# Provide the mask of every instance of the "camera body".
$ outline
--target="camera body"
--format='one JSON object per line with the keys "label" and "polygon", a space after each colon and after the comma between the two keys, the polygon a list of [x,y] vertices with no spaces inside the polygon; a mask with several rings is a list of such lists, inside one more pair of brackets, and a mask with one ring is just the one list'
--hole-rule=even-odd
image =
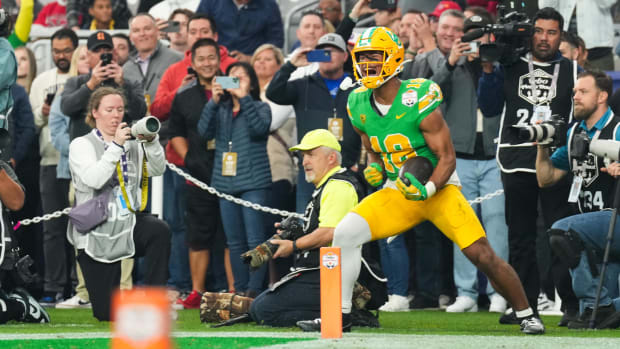
{"label": "camera body", "polygon": [[500,5],[498,8],[498,24],[489,24],[482,28],[476,30],[465,35],[462,40],[464,42],[470,41],[480,37],[485,34],[492,34],[496,37],[496,42],[480,45],[479,52],[481,59],[488,61],[498,61],[502,64],[508,65],[517,61],[519,57],[528,51],[530,41],[533,31],[533,27],[526,13],[517,11],[513,8],[508,9],[505,5]]}
{"label": "camera body", "polygon": [[539,124],[524,126],[515,126],[518,130],[518,138],[523,141],[525,141],[541,143],[556,147],[566,144],[566,135],[568,127],[565,121],[557,115],[552,115],[552,118]]}
{"label": "camera body", "polygon": [[245,264],[249,264],[252,270],[256,270],[269,261],[278,248],[278,245],[271,243],[271,240],[295,240],[304,235],[303,224],[298,219],[292,216],[289,216],[281,222],[279,229],[283,231],[279,234],[275,234],[266,241],[255,248],[242,254],[240,257]]}

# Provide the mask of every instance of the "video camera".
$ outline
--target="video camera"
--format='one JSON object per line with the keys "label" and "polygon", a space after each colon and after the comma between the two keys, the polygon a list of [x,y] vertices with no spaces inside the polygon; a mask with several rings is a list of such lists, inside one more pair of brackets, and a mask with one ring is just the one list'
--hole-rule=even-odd
{"label": "video camera", "polygon": [[481,45],[479,51],[481,59],[491,62],[498,61],[502,64],[508,65],[517,61],[521,55],[525,54],[529,49],[529,44],[533,31],[533,27],[527,14],[514,8],[513,2],[510,2],[510,9],[504,5],[498,5],[498,24],[489,24],[482,28],[473,30],[465,34],[461,39],[462,42],[469,42],[481,37],[485,34],[494,34],[496,42]]}
{"label": "video camera", "polygon": [[518,138],[523,141],[534,142],[545,144],[556,147],[566,144],[566,135],[568,128],[566,122],[557,115],[552,115],[552,118],[539,124],[524,126],[512,126],[518,129]]}
{"label": "video camera", "polygon": [[620,158],[620,142],[613,140],[600,140],[596,139],[590,140],[586,133],[580,132],[582,133],[577,133],[573,136],[573,140],[570,149],[570,156],[580,161],[586,160],[588,154],[591,153],[597,156],[608,158],[614,161],[618,161]]}
{"label": "video camera", "polygon": [[303,224],[296,218],[292,216],[289,216],[281,222],[279,229],[283,231],[279,234],[275,234],[265,242],[259,245],[254,249],[246,252],[241,255],[242,261],[246,264],[250,264],[251,269],[255,270],[270,260],[278,248],[278,246],[270,242],[270,240],[295,240],[303,235]]}

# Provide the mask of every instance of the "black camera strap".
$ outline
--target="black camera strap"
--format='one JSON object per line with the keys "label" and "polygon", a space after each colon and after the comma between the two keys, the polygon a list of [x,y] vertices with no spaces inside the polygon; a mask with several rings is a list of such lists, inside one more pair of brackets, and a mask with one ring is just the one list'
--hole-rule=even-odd
{"label": "black camera strap", "polygon": [[534,72],[532,54],[528,52],[527,56],[528,60],[528,67],[530,76],[530,80],[532,93],[533,98],[535,98],[535,105],[540,105],[545,103],[550,104],[551,100],[550,96],[554,95],[556,91],[558,77],[559,75],[560,64],[557,61],[554,65],[554,70],[550,89],[546,99],[541,102],[538,101],[537,94],[537,89],[536,80],[533,73]]}

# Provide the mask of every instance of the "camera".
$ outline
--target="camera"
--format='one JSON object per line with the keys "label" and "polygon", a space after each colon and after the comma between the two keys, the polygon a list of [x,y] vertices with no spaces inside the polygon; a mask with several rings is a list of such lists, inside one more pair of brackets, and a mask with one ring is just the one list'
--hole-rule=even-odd
{"label": "camera", "polygon": [[536,142],[550,145],[555,147],[564,145],[566,142],[566,133],[568,129],[566,122],[557,115],[552,115],[551,119],[535,125],[523,126],[512,126],[518,129],[518,138],[523,141]]}
{"label": "camera", "polygon": [[521,12],[515,9],[514,4],[510,2],[511,6],[509,9],[504,5],[498,6],[498,24],[489,24],[482,28],[473,30],[462,36],[462,42],[468,42],[479,38],[485,34],[493,34],[497,40],[493,43],[480,45],[479,51],[481,59],[488,61],[498,61],[502,64],[508,65],[517,61],[519,57],[529,50],[529,45],[533,30],[533,26],[525,12]]}
{"label": "camera", "polygon": [[257,269],[270,260],[278,248],[278,245],[272,244],[269,240],[295,240],[303,235],[303,224],[296,218],[292,216],[289,216],[281,222],[279,228],[283,233],[273,235],[270,239],[259,245],[254,249],[246,252],[241,255],[241,259],[245,264],[249,264],[252,271]]}
{"label": "camera", "polygon": [[101,65],[101,66],[105,66],[111,63],[113,58],[113,57],[112,53],[103,53],[100,55]]}
{"label": "camera", "polygon": [[159,121],[156,117],[152,116],[147,116],[135,122],[131,127],[131,135],[136,138],[140,135],[147,137],[153,136],[159,132],[161,125]]}
{"label": "camera", "polygon": [[581,132],[574,134],[572,140],[570,148],[570,156],[580,161],[585,161],[589,153],[616,161],[620,160],[620,141],[608,140],[589,139],[585,131],[581,130]]}

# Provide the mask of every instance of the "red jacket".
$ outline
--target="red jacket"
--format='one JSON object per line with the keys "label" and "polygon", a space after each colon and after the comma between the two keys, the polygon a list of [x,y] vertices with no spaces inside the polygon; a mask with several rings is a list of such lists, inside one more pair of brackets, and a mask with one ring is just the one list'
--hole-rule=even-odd
{"label": "red jacket", "polygon": [[[150,113],[154,116],[163,121],[168,119],[170,110],[177,90],[181,85],[183,79],[187,74],[187,68],[191,66],[191,51],[186,51],[184,59],[171,65],[165,72],[161,79],[156,93],[155,98],[150,106]],[[229,56],[226,47],[220,45],[220,71],[225,72],[228,66],[238,60]],[[166,148],[166,156],[169,161],[179,166],[184,166],[183,161],[177,153],[172,148],[169,142]]]}

